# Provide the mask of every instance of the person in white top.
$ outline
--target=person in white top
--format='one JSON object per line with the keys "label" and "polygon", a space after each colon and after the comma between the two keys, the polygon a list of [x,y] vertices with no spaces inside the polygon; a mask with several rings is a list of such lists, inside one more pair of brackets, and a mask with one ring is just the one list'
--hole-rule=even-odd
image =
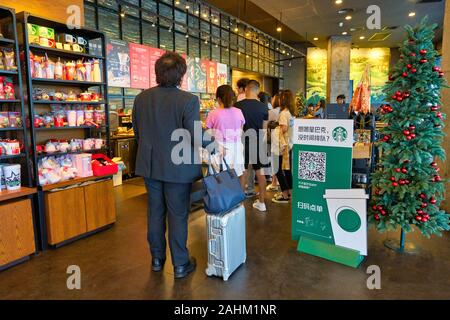
{"label": "person in white top", "polygon": [[236,101],[238,102],[242,100],[246,99],[245,89],[250,79],[246,78],[242,78],[237,81],[237,97]]}
{"label": "person in white top", "polygon": [[[274,192],[278,191],[278,182],[276,174],[278,170],[277,169],[278,156],[274,154],[271,154],[271,165],[272,183],[267,186],[266,190]],[[273,96],[272,100],[272,104],[273,108],[269,110],[268,121],[269,122],[274,121],[272,122],[277,122],[279,117],[280,110],[279,97],[279,93],[278,93]]]}
{"label": "person in white top", "polygon": [[280,109],[281,109],[278,120],[279,126],[285,145],[284,150],[280,150],[280,152],[277,175],[281,190],[281,193],[276,194],[273,198],[271,202],[280,203],[289,203],[292,192],[293,183],[291,167],[292,169],[292,156],[291,152],[292,144],[291,145],[292,138],[293,114],[295,114],[295,101],[291,90],[283,90],[280,95]]}

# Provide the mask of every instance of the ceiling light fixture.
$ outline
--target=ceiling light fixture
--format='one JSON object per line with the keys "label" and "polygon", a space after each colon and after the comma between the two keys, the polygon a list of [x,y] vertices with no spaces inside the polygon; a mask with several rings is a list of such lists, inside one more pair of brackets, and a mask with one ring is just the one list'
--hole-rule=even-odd
{"label": "ceiling light fixture", "polygon": [[318,36],[317,38],[316,36],[313,40],[315,41],[319,40]]}
{"label": "ceiling light fixture", "polygon": [[339,5],[343,3],[343,1],[341,0],[336,0],[335,3],[335,4]]}
{"label": "ceiling light fixture", "polygon": [[276,30],[277,32],[281,32],[282,30],[282,29],[279,25]]}
{"label": "ceiling light fixture", "polygon": [[360,40],[364,40],[365,38],[365,36],[360,36],[359,38]]}
{"label": "ceiling light fixture", "polygon": [[352,16],[350,15],[348,15],[344,18],[347,20],[351,20],[352,18]]}
{"label": "ceiling light fixture", "polygon": [[181,1],[177,0],[175,1],[175,5],[179,5],[181,3],[179,2]]}
{"label": "ceiling light fixture", "polygon": [[187,34],[186,33],[185,38],[189,38],[189,35]]}
{"label": "ceiling light fixture", "polygon": [[408,14],[409,17],[413,17],[417,14],[415,12],[411,12]]}
{"label": "ceiling light fixture", "polygon": [[343,27],[344,25],[343,21],[342,23],[341,21],[339,24],[339,27]]}
{"label": "ceiling light fixture", "polygon": [[240,30],[236,27],[234,30],[235,33],[236,31],[236,33]]}
{"label": "ceiling light fixture", "polygon": [[343,33],[342,31],[342,35],[347,35],[348,33],[344,31]]}
{"label": "ceiling light fixture", "polygon": [[122,18],[125,17],[125,13],[126,12],[122,11],[121,10],[120,15]]}

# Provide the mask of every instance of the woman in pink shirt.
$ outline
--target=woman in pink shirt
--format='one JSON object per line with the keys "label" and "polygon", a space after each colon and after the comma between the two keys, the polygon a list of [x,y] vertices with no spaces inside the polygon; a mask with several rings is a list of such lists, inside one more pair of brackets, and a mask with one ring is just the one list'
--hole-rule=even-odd
{"label": "woman in pink shirt", "polygon": [[213,130],[213,134],[216,140],[225,147],[225,159],[228,165],[235,170],[237,176],[241,177],[244,171],[244,152],[242,140],[242,129],[245,122],[244,117],[240,109],[233,106],[235,101],[235,94],[231,86],[227,85],[223,85],[217,88],[216,95],[218,106],[219,107],[209,113],[206,120],[206,127]]}

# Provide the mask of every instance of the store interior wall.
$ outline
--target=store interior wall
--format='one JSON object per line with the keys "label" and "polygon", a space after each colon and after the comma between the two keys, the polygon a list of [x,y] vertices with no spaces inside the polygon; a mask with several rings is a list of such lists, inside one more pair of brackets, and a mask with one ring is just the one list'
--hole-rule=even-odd
{"label": "store interior wall", "polygon": [[[447,80],[450,84],[450,1],[446,1],[444,23],[443,33],[442,50],[442,68],[446,76],[445,76]],[[448,159],[450,156],[450,123],[449,119],[450,115],[450,89],[443,88],[442,93],[442,99],[443,111],[447,114],[446,125],[444,131],[446,134],[443,145],[447,154]],[[450,160],[445,161],[440,163],[443,178],[448,180],[450,177]],[[450,187],[447,182],[446,189],[445,200],[442,206],[443,209],[450,213]]]}
{"label": "store interior wall", "polygon": [[[292,90],[294,94],[300,91],[301,92],[306,93],[306,58],[296,58],[298,59],[288,60],[284,62],[284,88]],[[297,49],[306,55],[307,49],[305,46],[296,46],[292,46]]]}
{"label": "store interior wall", "polygon": [[3,6],[16,9],[16,13],[26,11],[38,16],[63,23],[66,23],[73,13],[74,8],[79,11],[80,17],[79,17],[81,26],[84,26],[84,1],[82,0],[9,0],[0,0],[0,5]]}

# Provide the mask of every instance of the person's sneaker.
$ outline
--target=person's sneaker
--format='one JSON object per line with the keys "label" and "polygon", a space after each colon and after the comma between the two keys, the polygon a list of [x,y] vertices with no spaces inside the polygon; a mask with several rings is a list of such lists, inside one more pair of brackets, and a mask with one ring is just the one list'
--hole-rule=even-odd
{"label": "person's sneaker", "polygon": [[277,192],[279,190],[278,187],[279,186],[274,186],[271,184],[269,184],[266,188],[267,191],[272,192]]}
{"label": "person's sneaker", "polygon": [[262,212],[266,212],[266,206],[264,202],[260,202],[259,199],[257,200],[253,203],[253,208],[254,208]]}
{"label": "person's sneaker", "polygon": [[278,194],[276,195],[272,198],[272,202],[277,203],[289,203],[290,198],[284,198],[282,194]]}

